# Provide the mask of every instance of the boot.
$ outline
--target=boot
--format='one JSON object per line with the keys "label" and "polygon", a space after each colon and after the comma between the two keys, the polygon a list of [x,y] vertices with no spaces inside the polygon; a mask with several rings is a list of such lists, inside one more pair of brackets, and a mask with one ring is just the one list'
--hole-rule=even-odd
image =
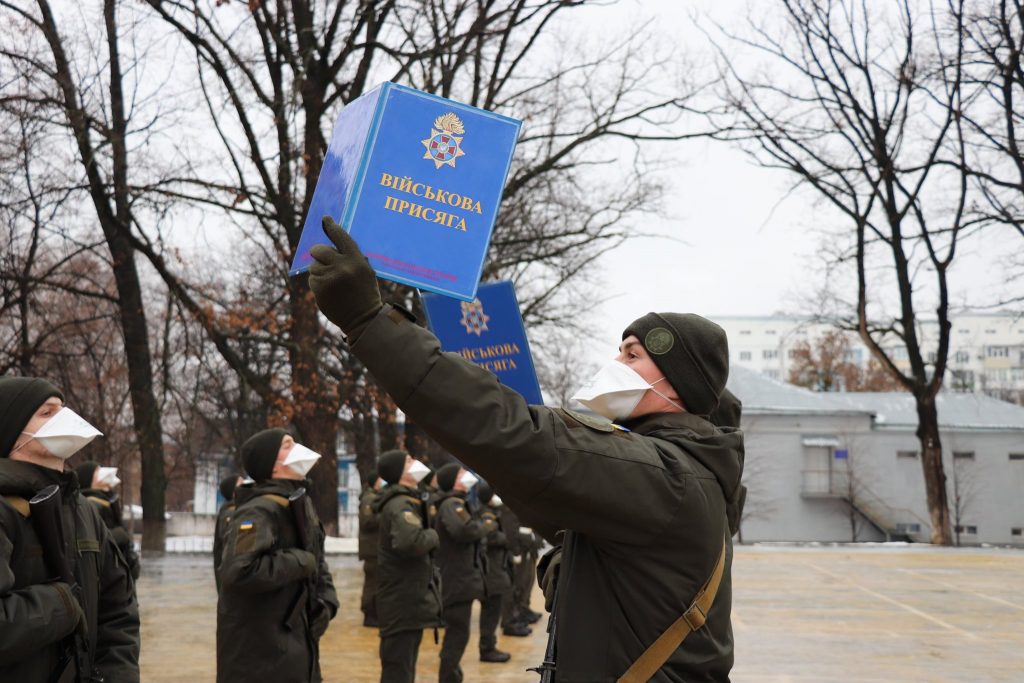
{"label": "boot", "polygon": [[530,636],[533,630],[523,623],[516,622],[505,626],[503,629],[503,633],[505,636],[524,637]]}
{"label": "boot", "polygon": [[487,651],[481,651],[480,656],[480,661],[483,662],[502,663],[507,662],[511,659],[511,655],[495,648]]}
{"label": "boot", "polygon": [[530,610],[526,610],[523,616],[524,621],[528,624],[535,624],[542,618],[543,614]]}

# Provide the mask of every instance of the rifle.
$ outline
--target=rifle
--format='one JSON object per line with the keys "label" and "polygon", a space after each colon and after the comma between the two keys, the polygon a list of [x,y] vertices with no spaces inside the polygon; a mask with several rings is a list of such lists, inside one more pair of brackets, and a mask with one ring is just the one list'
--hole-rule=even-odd
{"label": "rifle", "polygon": [[538,666],[526,670],[540,673],[540,683],[555,683],[556,661],[556,610],[558,595],[558,588],[556,583],[554,590],[554,595],[552,601],[551,610],[547,626],[548,637],[543,662]]}
{"label": "rifle", "polygon": [[[56,578],[69,586],[76,601],[81,605],[81,588],[77,581],[67,556],[62,517],[62,505],[59,485],[54,484],[44,488],[29,501],[32,523],[41,544],[45,563],[49,572]],[[77,630],[68,640],[68,645],[52,679],[53,683],[71,683],[88,680],[103,681],[95,670],[89,675],[84,657],[86,650],[82,637]]]}

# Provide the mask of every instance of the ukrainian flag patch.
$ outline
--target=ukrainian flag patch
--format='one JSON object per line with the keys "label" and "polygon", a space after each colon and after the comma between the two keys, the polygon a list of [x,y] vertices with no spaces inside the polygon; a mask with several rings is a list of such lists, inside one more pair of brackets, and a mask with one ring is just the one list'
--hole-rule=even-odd
{"label": "ukrainian flag patch", "polygon": [[254,526],[253,522],[250,520],[245,520],[240,523],[239,530],[242,531],[251,531]]}

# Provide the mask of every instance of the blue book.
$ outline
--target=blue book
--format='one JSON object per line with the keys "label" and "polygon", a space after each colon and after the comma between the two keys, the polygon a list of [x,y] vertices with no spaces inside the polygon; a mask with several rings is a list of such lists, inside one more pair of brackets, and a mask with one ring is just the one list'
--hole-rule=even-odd
{"label": "blue book", "polygon": [[522,122],[387,81],[348,104],[339,114],[290,271],[291,276],[306,271],[313,261],[308,251],[316,244],[331,244],[321,228],[322,217],[328,214],[352,235],[380,277],[468,301],[473,301]]}
{"label": "blue book", "polygon": [[459,301],[446,297],[427,293],[422,298],[428,324],[439,340],[443,350],[461,355],[465,359],[494,373],[502,383],[519,392],[529,404],[544,404],[514,288],[510,280],[482,284],[471,302]]}

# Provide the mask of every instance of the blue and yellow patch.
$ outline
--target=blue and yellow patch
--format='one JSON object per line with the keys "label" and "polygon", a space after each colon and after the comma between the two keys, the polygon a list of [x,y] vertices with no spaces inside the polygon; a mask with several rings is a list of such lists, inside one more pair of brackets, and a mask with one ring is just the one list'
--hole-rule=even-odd
{"label": "blue and yellow patch", "polygon": [[254,527],[254,523],[250,520],[245,520],[240,523],[239,528],[240,531],[251,531]]}

